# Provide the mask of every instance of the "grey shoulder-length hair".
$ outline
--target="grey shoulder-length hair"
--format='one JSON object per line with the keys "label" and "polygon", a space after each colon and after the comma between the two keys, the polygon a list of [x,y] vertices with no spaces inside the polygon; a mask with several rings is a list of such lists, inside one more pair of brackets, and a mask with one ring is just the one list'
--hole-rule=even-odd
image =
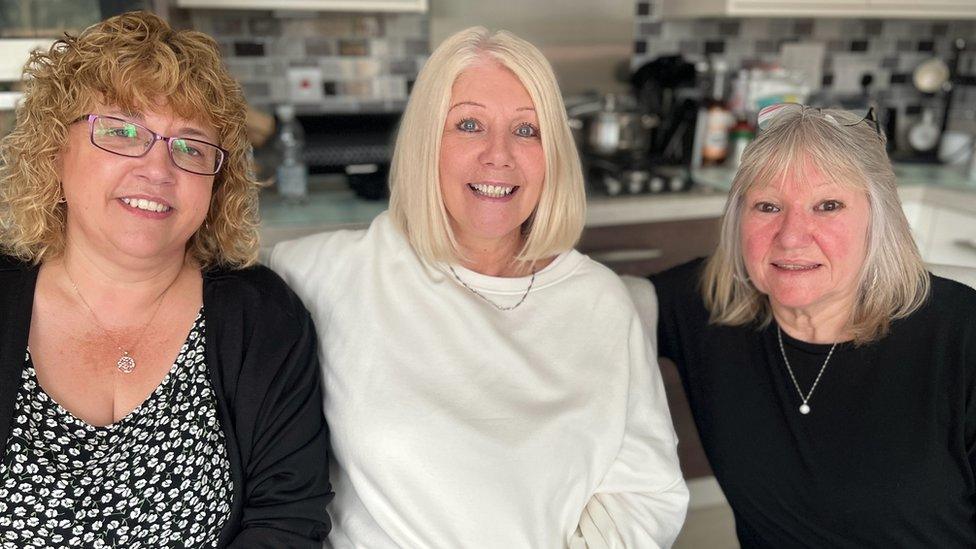
{"label": "grey shoulder-length hair", "polygon": [[712,323],[723,325],[745,325],[755,323],[763,328],[773,319],[768,297],[751,285],[743,257],[741,227],[746,195],[752,188],[774,183],[782,179],[803,180],[807,166],[813,165],[832,182],[861,189],[868,198],[870,214],[866,257],[860,272],[854,307],[850,313],[848,328],[858,346],[879,339],[888,333],[891,321],[908,316],[924,303],[930,290],[930,281],[898,197],[895,176],[885,150],[885,140],[870,123],[847,111],[798,107],[783,109],[743,154],[741,165],[734,178],[725,208],[718,248],[706,263],[701,282],[701,290]]}
{"label": "grey shoulder-length hair", "polygon": [[443,128],[449,107],[454,82],[463,71],[477,62],[487,59],[503,65],[519,79],[531,98],[537,114],[546,165],[545,177],[539,203],[522,227],[526,242],[514,261],[530,263],[571,249],[580,237],[585,219],[585,194],[579,157],[569,128],[566,112],[554,73],[549,63],[536,47],[506,31],[491,32],[481,27],[471,27],[454,34],[437,47],[419,74],[404,113],[396,141],[390,172],[390,216],[420,257],[426,261],[456,263],[462,258],[441,195],[438,165]]}

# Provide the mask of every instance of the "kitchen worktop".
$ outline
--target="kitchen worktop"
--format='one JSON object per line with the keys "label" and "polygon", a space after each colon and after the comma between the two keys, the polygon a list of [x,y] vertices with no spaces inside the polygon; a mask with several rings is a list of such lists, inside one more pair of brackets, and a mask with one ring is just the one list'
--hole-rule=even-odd
{"label": "kitchen worktop", "polygon": [[[704,168],[692,172],[697,184],[692,190],[680,193],[650,194],[611,197],[593,196],[588,198],[586,227],[596,227],[635,223],[709,218],[721,215],[734,172],[732,168]],[[261,198],[261,229],[263,246],[270,246],[279,241],[321,231],[362,228],[387,207],[387,201],[368,201],[359,198],[340,184],[317,185],[313,175],[310,196],[304,204],[287,204],[272,190],[265,190]],[[976,181],[970,181],[959,167],[917,164],[899,164],[894,167],[899,183],[899,193],[903,201],[916,200],[976,214]]]}

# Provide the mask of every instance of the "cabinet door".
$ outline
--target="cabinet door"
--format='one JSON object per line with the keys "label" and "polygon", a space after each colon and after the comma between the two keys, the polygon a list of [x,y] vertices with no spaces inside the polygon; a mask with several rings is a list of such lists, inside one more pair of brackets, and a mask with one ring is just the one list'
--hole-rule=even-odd
{"label": "cabinet door", "polygon": [[935,208],[920,201],[909,201],[903,202],[902,207],[910,226],[912,233],[923,259],[927,260],[929,250],[928,249],[931,240],[932,226]]}
{"label": "cabinet door", "polygon": [[976,17],[976,0],[927,0],[923,1],[915,0],[868,0],[869,6],[887,16],[898,17],[951,17],[955,16],[962,17]]}
{"label": "cabinet door", "polygon": [[645,276],[699,257],[710,255],[718,242],[719,218],[700,219],[585,228],[577,248],[620,274]]}
{"label": "cabinet door", "polygon": [[926,261],[931,263],[972,267],[976,267],[976,214],[968,213],[942,208],[937,208],[934,214]]}
{"label": "cabinet door", "polygon": [[863,14],[868,7],[868,0],[730,0],[730,14],[743,16],[747,15],[752,16],[842,16],[856,14]]}
{"label": "cabinet door", "polygon": [[423,12],[427,10],[428,5],[427,0],[176,0],[176,6],[187,8],[249,9],[274,10],[348,11],[359,12],[374,11]]}

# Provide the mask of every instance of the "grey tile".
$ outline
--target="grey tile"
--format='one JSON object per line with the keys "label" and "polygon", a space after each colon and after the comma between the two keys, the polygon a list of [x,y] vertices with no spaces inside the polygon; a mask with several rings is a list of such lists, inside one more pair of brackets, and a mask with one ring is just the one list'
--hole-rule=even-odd
{"label": "grey tile", "polygon": [[364,39],[340,39],[338,43],[338,54],[341,56],[369,56],[369,42]]}
{"label": "grey tile", "polygon": [[814,27],[814,20],[810,19],[799,19],[794,22],[793,31],[793,35],[800,37],[808,37],[813,35]]}
{"label": "grey tile", "polygon": [[256,77],[269,79],[282,78],[285,76],[286,68],[286,63],[277,60],[273,61],[269,61],[267,60],[253,64],[252,74]]}
{"label": "grey tile", "polygon": [[887,69],[892,70],[896,70],[898,67],[898,58],[894,56],[888,56],[883,58],[881,63],[881,67]]}
{"label": "grey tile", "polygon": [[638,37],[649,37],[661,35],[662,26],[662,22],[643,22],[638,24],[638,31],[637,33]]}
{"label": "grey tile", "polygon": [[429,44],[427,40],[413,39],[408,39],[403,42],[403,49],[404,55],[424,55],[428,53]]}
{"label": "grey tile", "polygon": [[829,40],[827,43],[827,51],[832,53],[843,52],[849,51],[849,42],[845,40]]}
{"label": "grey tile", "polygon": [[301,58],[296,58],[294,59],[290,59],[287,61],[287,65],[285,69],[287,75],[287,69],[294,68],[320,68],[320,66],[315,59]]}
{"label": "grey tile", "polygon": [[304,58],[306,56],[305,45],[305,40],[300,36],[290,35],[286,35],[273,40],[271,50],[272,48],[273,55],[290,59]]}
{"label": "grey tile", "polygon": [[866,36],[880,36],[883,31],[883,21],[874,19],[864,21],[864,32]]}
{"label": "grey tile", "polygon": [[260,98],[266,98],[271,96],[271,87],[269,82],[252,81],[243,83],[242,85],[246,98],[249,100]]}
{"label": "grey tile", "polygon": [[339,82],[338,89],[339,95],[367,98],[373,96],[373,89],[372,82],[368,80],[355,80],[351,81]]}
{"label": "grey tile", "polygon": [[265,42],[253,40],[239,40],[234,42],[233,47],[234,55],[238,57],[260,57],[264,56],[268,53]]}
{"label": "grey tile", "polygon": [[351,37],[355,35],[356,31],[356,15],[347,13],[328,12],[312,20],[315,35],[321,35],[337,37]]}
{"label": "grey tile", "polygon": [[778,54],[779,50],[779,46],[777,41],[773,40],[763,39],[765,40],[757,40],[755,43],[755,50],[757,54]]}
{"label": "grey tile", "polygon": [[864,21],[853,19],[851,20],[842,20],[840,25],[843,35],[849,37],[856,36],[860,36],[864,34]]}
{"label": "grey tile", "polygon": [[376,58],[387,58],[390,54],[390,46],[388,40],[380,38],[370,39],[369,49],[370,55]]}
{"label": "grey tile", "polygon": [[819,39],[838,39],[843,37],[843,31],[841,21],[837,19],[816,19],[814,23],[813,35]]}
{"label": "grey tile", "polygon": [[729,20],[727,21],[720,21],[718,25],[718,35],[724,37],[738,37],[740,34],[742,25],[740,20]]}
{"label": "grey tile", "polygon": [[281,27],[280,20],[270,17],[252,17],[249,21],[249,26],[251,34],[255,36],[274,37],[281,35]]}
{"label": "grey tile", "polygon": [[305,51],[308,56],[328,56],[335,55],[336,51],[336,45],[335,40],[323,37],[311,37],[305,39]]}
{"label": "grey tile", "polygon": [[391,75],[413,75],[417,73],[417,67],[414,59],[411,58],[407,59],[391,59],[388,63],[388,70]]}
{"label": "grey tile", "polygon": [[253,76],[253,65],[245,60],[236,58],[224,58],[224,64],[228,71],[239,81],[247,80]]}
{"label": "grey tile", "polygon": [[704,50],[703,43],[697,40],[680,40],[678,43],[678,49],[684,54],[702,54]]}
{"label": "grey tile", "polygon": [[694,20],[692,26],[692,31],[696,37],[710,37],[718,35],[718,31],[719,25],[718,21],[709,19]]}
{"label": "grey tile", "polygon": [[908,52],[915,51],[915,42],[911,40],[897,40],[896,45],[896,51],[900,53],[904,53]]}
{"label": "grey tile", "polygon": [[384,35],[383,26],[383,20],[377,15],[364,15],[358,16],[354,19],[353,29],[354,36],[372,38]]}
{"label": "grey tile", "polygon": [[214,34],[220,36],[241,36],[246,35],[245,25],[246,17],[241,16],[240,12],[223,13],[225,12],[215,12],[211,19],[211,29]]}

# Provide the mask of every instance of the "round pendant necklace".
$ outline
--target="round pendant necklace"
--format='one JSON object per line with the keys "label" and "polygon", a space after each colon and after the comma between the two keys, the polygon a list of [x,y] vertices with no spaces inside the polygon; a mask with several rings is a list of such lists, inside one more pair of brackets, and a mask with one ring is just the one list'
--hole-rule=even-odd
{"label": "round pendant necklace", "polygon": [[506,307],[497,304],[470,286],[462,280],[452,266],[448,266],[455,279],[465,288],[493,306],[498,310],[507,311],[515,309],[524,302],[534,283],[535,273],[533,270],[531,277],[530,282],[520,300],[514,305]]}
{"label": "round pendant necklace", "polygon": [[[97,326],[116,346],[121,353],[121,355],[116,364],[118,370],[125,374],[131,373],[136,368],[136,362],[129,352],[112,334],[109,330],[104,327],[91,307],[80,292],[73,278],[70,274],[65,263],[61,263],[74,291],[91,316]],[[134,350],[141,340],[147,329],[154,319],[161,307],[164,297],[180,277],[179,274],[174,279],[155,300],[156,306],[148,321],[144,324],[133,344],[130,348]]]}
{"label": "round pendant necklace", "polygon": [[837,341],[832,345],[829,352],[818,373],[809,392],[804,396],[795,376],[787,357],[783,343],[781,328],[777,324],[777,333],[780,350],[789,374],[802,402],[799,408],[800,413],[805,415],[810,413],[811,409],[808,403],[837,345]]}

